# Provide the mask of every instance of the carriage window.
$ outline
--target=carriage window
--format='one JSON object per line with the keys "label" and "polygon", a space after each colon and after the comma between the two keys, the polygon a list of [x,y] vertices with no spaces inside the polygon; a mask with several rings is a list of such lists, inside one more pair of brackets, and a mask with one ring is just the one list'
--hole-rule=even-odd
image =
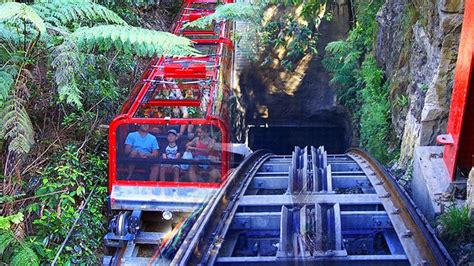
{"label": "carriage window", "polygon": [[210,87],[212,83],[210,80],[200,81],[196,81],[173,79],[168,79],[166,80],[158,81],[153,84],[148,91],[134,117],[149,118],[163,118],[167,117],[174,118],[201,118],[205,117],[209,100]]}
{"label": "carriage window", "polygon": [[199,126],[187,125],[158,125],[152,124],[130,125],[126,124],[119,127],[117,131],[116,149],[117,155],[117,163],[116,168],[118,180],[149,181],[217,183],[221,181],[221,164],[222,152],[221,133],[217,127],[208,125]]}

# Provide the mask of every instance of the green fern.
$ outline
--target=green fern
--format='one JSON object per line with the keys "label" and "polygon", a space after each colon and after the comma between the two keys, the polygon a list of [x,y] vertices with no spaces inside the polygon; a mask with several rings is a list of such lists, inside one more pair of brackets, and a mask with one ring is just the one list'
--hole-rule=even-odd
{"label": "green fern", "polygon": [[15,31],[3,23],[0,23],[0,41],[5,42],[7,42],[14,45],[19,43],[20,41],[20,35]]}
{"label": "green fern", "polygon": [[18,252],[16,252],[11,261],[11,265],[26,265],[33,266],[40,265],[40,262],[38,257],[36,254],[30,247],[24,245],[20,247]]}
{"label": "green fern", "polygon": [[100,0],[102,1],[97,1],[108,5],[117,4],[115,5],[127,4],[139,7],[145,7],[152,6],[157,4],[157,0],[116,0],[118,1],[112,0]]}
{"label": "green fern", "polygon": [[9,73],[5,71],[0,71],[0,105],[1,107],[6,100],[14,81],[13,76]]}
{"label": "green fern", "polygon": [[0,139],[9,140],[8,150],[10,151],[22,153],[28,153],[31,147],[34,143],[34,135],[32,123],[22,103],[15,97],[11,97],[4,105],[0,111]]}
{"label": "green fern", "polygon": [[11,243],[12,243],[14,239],[12,233],[8,230],[0,230],[0,258]]}
{"label": "green fern", "polygon": [[79,52],[74,42],[70,40],[66,40],[60,45],[55,48],[52,54],[53,59],[51,65],[55,71],[54,74],[55,81],[58,87],[58,92],[60,101],[65,101],[69,104],[74,105],[79,108],[82,107],[81,98],[81,93],[75,81],[75,76],[79,70]]}
{"label": "green fern", "polygon": [[75,76],[80,71],[79,64],[79,55],[81,51],[90,52],[95,48],[101,51],[107,51],[114,48],[127,54],[134,54],[140,56],[167,55],[168,56],[182,56],[198,54],[198,51],[193,48],[190,40],[186,38],[177,36],[170,33],[150,30],[130,26],[108,25],[103,25],[90,28],[81,28],[73,33],[60,45],[55,48],[52,54],[52,66],[55,71],[54,76],[58,88],[59,100],[64,101],[79,108],[83,107],[81,101],[82,100],[81,93],[75,81]]}
{"label": "green fern", "polygon": [[114,12],[103,6],[98,4],[83,0],[55,0],[53,1],[43,1],[35,3],[31,7],[36,10],[45,21],[57,26],[67,24],[74,21],[81,21],[85,20],[92,21],[102,21],[113,24],[124,25],[128,24],[119,16]]}
{"label": "green fern", "polygon": [[349,45],[346,41],[340,40],[338,41],[336,41],[328,43],[325,49],[327,53],[328,52],[332,54],[337,55],[338,55],[346,53],[349,49]]}
{"label": "green fern", "polygon": [[12,215],[4,217],[0,215],[0,257],[4,257],[3,256],[6,250],[10,248],[15,251],[8,265],[39,265],[40,261],[38,257],[29,244],[21,242],[15,238],[13,233],[11,229],[11,224],[18,224],[22,222],[24,217],[20,211],[19,213]]}
{"label": "green fern", "polygon": [[35,27],[41,34],[46,33],[46,28],[45,24],[43,20],[34,9],[27,5],[22,3],[11,2],[7,2],[0,5],[0,21],[14,21],[18,19],[28,21],[34,25]]}
{"label": "green fern", "polygon": [[151,56],[155,55],[176,56],[198,55],[198,51],[192,47],[191,40],[170,33],[151,30],[129,26],[104,25],[89,28],[85,27],[79,29],[70,36],[77,44],[80,50],[90,51],[97,47],[101,51],[106,51],[114,48],[119,51],[129,54],[135,54],[139,56]]}
{"label": "green fern", "polygon": [[35,266],[40,264],[40,261],[38,257],[31,247],[30,244],[21,242],[15,238],[13,233],[11,229],[11,224],[18,224],[22,222],[24,217],[20,211],[19,213],[12,215],[4,217],[0,215],[0,257],[2,257],[7,249],[10,249],[14,251],[14,253],[9,262],[8,265],[31,265]]}
{"label": "green fern", "polygon": [[7,233],[12,224],[18,224],[23,221],[24,216],[23,213],[19,212],[19,213],[13,215],[5,216],[7,217],[1,216],[0,217],[0,230],[5,231],[6,229]]}
{"label": "green fern", "polygon": [[256,22],[261,20],[261,14],[262,10],[261,6],[253,4],[241,3],[233,3],[229,4],[221,5],[216,8],[215,12],[207,16],[198,19],[192,22],[187,23],[183,26],[186,28],[192,27],[199,28],[205,28],[210,25],[211,25],[213,21],[227,20],[231,20],[250,21]]}

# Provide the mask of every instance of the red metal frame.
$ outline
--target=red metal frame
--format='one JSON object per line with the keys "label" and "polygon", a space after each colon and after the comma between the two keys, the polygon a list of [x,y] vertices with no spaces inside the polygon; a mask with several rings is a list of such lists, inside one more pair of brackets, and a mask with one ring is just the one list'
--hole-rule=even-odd
{"label": "red metal frame", "polygon": [[166,78],[171,78],[194,79],[201,79],[206,78],[206,65],[204,64],[190,64],[189,66],[185,67],[179,64],[166,64],[163,68],[163,76]]}
{"label": "red metal frame", "polygon": [[200,100],[195,100],[185,99],[179,100],[181,99],[175,100],[160,99],[156,100],[150,100],[143,106],[174,106],[172,107],[179,106],[193,106],[197,107],[200,106],[201,102]]}
{"label": "red metal frame", "polygon": [[452,181],[456,178],[456,168],[471,168],[473,165],[472,157],[474,153],[474,116],[468,114],[474,113],[474,83],[473,79],[474,63],[474,0],[466,0],[465,5],[464,18],[461,35],[459,51],[455,73],[454,85],[452,95],[448,125],[447,130],[447,134],[438,136],[437,139],[438,143],[445,145],[443,158],[446,165]]}
{"label": "red metal frame", "polygon": [[[219,37],[208,39],[194,39],[193,42],[197,44],[209,44],[217,46],[216,55],[206,55],[175,58],[156,57],[151,60],[140,81],[135,87],[121,111],[121,115],[117,116],[110,124],[109,133],[109,192],[114,185],[139,186],[188,187],[217,188],[225,181],[230,165],[230,155],[227,151],[230,140],[230,131],[226,122],[227,115],[217,115],[212,111],[213,101],[213,95],[219,90],[218,83],[219,73],[224,49],[233,47],[232,42],[227,38],[228,30],[225,21],[218,21],[220,32],[205,30],[201,31],[191,30],[183,30],[183,24],[213,12],[211,9],[199,10],[193,8],[193,4],[216,4],[218,0],[184,0],[177,20],[172,28],[172,32],[177,35],[211,35]],[[222,179],[220,183],[167,182],[153,181],[135,181],[117,180],[116,164],[117,160],[117,130],[119,126],[125,124],[190,125],[213,125],[220,129],[222,137],[221,166]],[[164,107],[177,106],[200,106],[202,100],[183,99],[179,100],[155,99],[148,100],[144,102],[144,98],[155,80],[163,80],[163,78],[205,80],[211,83],[209,95],[208,109],[205,118],[190,119],[178,118],[146,118],[134,117],[141,106],[160,106]],[[196,88],[196,85],[183,85],[177,83],[181,90],[190,87]],[[220,2],[229,3],[234,2],[229,0]]]}
{"label": "red metal frame", "polygon": [[[130,117],[126,115],[120,115],[113,120],[109,128],[109,192],[114,185],[151,186],[165,186],[188,187],[210,187],[208,188],[218,187],[225,181],[227,173],[230,167],[230,157],[227,151],[229,147],[224,147],[229,144],[230,139],[229,130],[226,123],[221,119],[173,119],[139,118]],[[186,182],[136,181],[117,180],[117,173],[116,169],[117,157],[116,148],[117,138],[117,130],[119,126],[129,124],[145,124],[168,125],[180,125],[184,124],[199,125],[212,125],[218,127],[222,133],[221,172],[223,176],[220,183],[198,183]]]}

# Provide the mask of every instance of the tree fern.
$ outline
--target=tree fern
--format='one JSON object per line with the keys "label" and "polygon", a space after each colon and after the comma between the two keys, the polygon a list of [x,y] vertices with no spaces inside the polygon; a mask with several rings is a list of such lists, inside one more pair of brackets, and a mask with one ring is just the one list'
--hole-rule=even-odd
{"label": "tree fern", "polygon": [[205,16],[194,21],[185,24],[184,27],[189,27],[204,28],[211,24],[214,21],[218,21],[223,19],[228,20],[236,20],[253,21],[255,22],[261,20],[261,14],[262,10],[259,5],[243,3],[232,3],[218,6],[215,10],[215,12],[207,16]]}
{"label": "tree fern", "polygon": [[34,143],[34,135],[32,123],[22,103],[15,97],[11,97],[4,105],[0,111],[0,139],[4,139],[9,140],[8,150],[11,151],[21,153],[28,153],[31,147]]}
{"label": "tree fern", "polygon": [[349,45],[346,41],[341,40],[328,43],[325,48],[326,52],[328,52],[336,56],[339,55],[346,53],[349,49]]}
{"label": "tree fern", "polygon": [[5,20],[11,21],[19,19],[26,21],[28,21],[34,25],[37,30],[41,33],[46,33],[46,28],[45,24],[43,20],[34,9],[27,5],[22,3],[11,2],[7,2],[0,5],[0,21],[7,21]]}
{"label": "tree fern", "polygon": [[14,239],[12,233],[8,230],[0,230],[0,257],[10,245]]}
{"label": "tree fern", "polygon": [[6,100],[14,81],[13,76],[9,73],[5,71],[0,71],[0,108]]}
{"label": "tree fern", "polygon": [[151,5],[155,5],[160,3],[162,1],[158,0],[116,0],[118,1],[112,0],[102,0],[98,2],[104,3],[108,5],[115,4],[119,5],[124,3],[127,4],[136,6],[141,7],[147,7]]}
{"label": "tree fern", "polygon": [[75,76],[79,70],[79,52],[74,42],[70,40],[66,40],[60,45],[56,47],[52,54],[53,59],[52,62],[52,66],[55,70],[54,75],[55,81],[58,87],[58,92],[60,101],[65,101],[69,104],[74,105],[77,107],[82,107],[81,98],[81,94],[79,90],[75,81]]}
{"label": "tree fern", "polygon": [[164,55],[169,56],[182,56],[198,54],[198,51],[192,47],[191,40],[170,33],[151,30],[129,26],[103,25],[101,26],[80,28],[71,35],[71,39],[75,41],[80,49],[90,51],[96,47],[103,52],[113,48],[121,52],[143,56]]}
{"label": "tree fern", "polygon": [[74,21],[102,21],[113,24],[124,25],[128,24],[119,16],[114,12],[103,6],[98,4],[83,0],[55,0],[53,1],[43,1],[35,3],[31,7],[36,10],[45,21],[57,26],[67,24]]}
{"label": "tree fern", "polygon": [[0,41],[3,42],[7,42],[14,45],[18,44],[20,40],[20,35],[15,31],[3,23],[0,23]]}
{"label": "tree fern", "polygon": [[5,250],[10,249],[14,250],[13,256],[12,256],[8,265],[27,265],[34,266],[39,265],[40,262],[38,257],[29,244],[20,242],[19,240],[15,238],[11,228],[11,224],[18,224],[22,222],[24,217],[20,211],[19,213],[12,215],[4,217],[0,215],[0,257],[3,257]]}
{"label": "tree fern", "polygon": [[40,264],[39,258],[36,254],[30,247],[23,244],[19,247],[17,252],[14,255],[11,261],[11,265],[22,265],[35,266]]}

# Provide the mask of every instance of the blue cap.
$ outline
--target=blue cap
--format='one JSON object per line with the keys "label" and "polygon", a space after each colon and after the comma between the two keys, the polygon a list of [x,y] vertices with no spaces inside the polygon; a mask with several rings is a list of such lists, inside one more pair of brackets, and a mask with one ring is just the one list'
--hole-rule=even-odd
{"label": "blue cap", "polygon": [[169,134],[174,134],[176,137],[178,135],[177,131],[175,129],[171,129],[166,132]]}

